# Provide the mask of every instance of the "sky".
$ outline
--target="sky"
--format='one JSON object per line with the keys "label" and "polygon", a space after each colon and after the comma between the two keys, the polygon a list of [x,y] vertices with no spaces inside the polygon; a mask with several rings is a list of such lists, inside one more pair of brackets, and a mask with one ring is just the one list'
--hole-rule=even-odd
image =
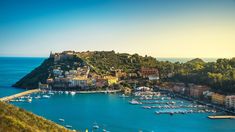
{"label": "sky", "polygon": [[84,51],[93,51],[114,50],[121,53],[137,53],[141,55],[148,55],[156,57],[178,57],[189,58],[193,57],[214,58],[228,58],[235,57],[235,0],[19,0],[0,0],[0,56],[18,56],[41,57],[49,56],[50,51],[55,52],[60,52],[65,50]]}

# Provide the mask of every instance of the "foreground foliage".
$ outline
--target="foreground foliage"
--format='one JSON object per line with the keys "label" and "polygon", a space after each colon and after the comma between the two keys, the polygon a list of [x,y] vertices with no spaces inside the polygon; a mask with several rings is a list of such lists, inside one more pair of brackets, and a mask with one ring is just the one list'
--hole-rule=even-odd
{"label": "foreground foliage", "polygon": [[67,129],[54,123],[43,118],[35,115],[26,111],[22,109],[6,103],[2,102],[0,102],[0,132],[50,132],[70,132]]}

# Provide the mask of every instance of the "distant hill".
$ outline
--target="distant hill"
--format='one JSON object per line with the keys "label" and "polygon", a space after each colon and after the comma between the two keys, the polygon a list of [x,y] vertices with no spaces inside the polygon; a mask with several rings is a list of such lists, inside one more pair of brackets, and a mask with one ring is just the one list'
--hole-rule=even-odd
{"label": "distant hill", "polygon": [[51,121],[45,119],[39,116],[35,115],[20,108],[13,106],[13,105],[2,102],[0,102],[0,132],[69,132],[72,130],[69,130],[59,125],[58,125]]}
{"label": "distant hill", "polygon": [[202,59],[198,58],[194,58],[196,59],[193,59],[185,63],[205,63]]}

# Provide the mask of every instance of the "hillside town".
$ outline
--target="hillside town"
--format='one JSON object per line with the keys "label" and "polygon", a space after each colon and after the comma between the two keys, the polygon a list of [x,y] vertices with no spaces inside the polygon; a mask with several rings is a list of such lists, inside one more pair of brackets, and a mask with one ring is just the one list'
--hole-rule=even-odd
{"label": "hillside town", "polygon": [[46,81],[46,83],[39,82],[39,88],[44,89],[54,89],[79,90],[77,89],[82,90],[101,89],[101,88],[105,89],[107,88],[112,89],[117,88],[114,86],[124,82],[127,83],[137,79],[141,79],[149,81],[155,81],[159,80],[159,76],[158,69],[154,68],[142,67],[137,71],[135,72],[127,73],[120,69],[110,69],[111,72],[108,74],[98,74],[94,69],[92,65],[85,64],[83,61],[79,60],[74,61],[74,60],[79,54],[79,52],[69,51],[65,51],[61,53],[52,53],[50,54],[50,58],[54,60],[54,65],[50,68],[49,69],[49,73],[50,73]]}

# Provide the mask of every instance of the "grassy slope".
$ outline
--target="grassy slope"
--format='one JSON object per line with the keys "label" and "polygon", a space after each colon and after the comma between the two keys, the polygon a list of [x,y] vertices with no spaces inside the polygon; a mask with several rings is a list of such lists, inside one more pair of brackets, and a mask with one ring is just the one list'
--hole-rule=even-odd
{"label": "grassy slope", "polygon": [[54,123],[43,118],[26,111],[22,109],[6,103],[2,102],[0,102],[0,131],[3,132],[20,132],[18,131],[27,132],[49,132],[47,131],[54,132],[68,132],[71,130],[68,130],[65,128]]}

